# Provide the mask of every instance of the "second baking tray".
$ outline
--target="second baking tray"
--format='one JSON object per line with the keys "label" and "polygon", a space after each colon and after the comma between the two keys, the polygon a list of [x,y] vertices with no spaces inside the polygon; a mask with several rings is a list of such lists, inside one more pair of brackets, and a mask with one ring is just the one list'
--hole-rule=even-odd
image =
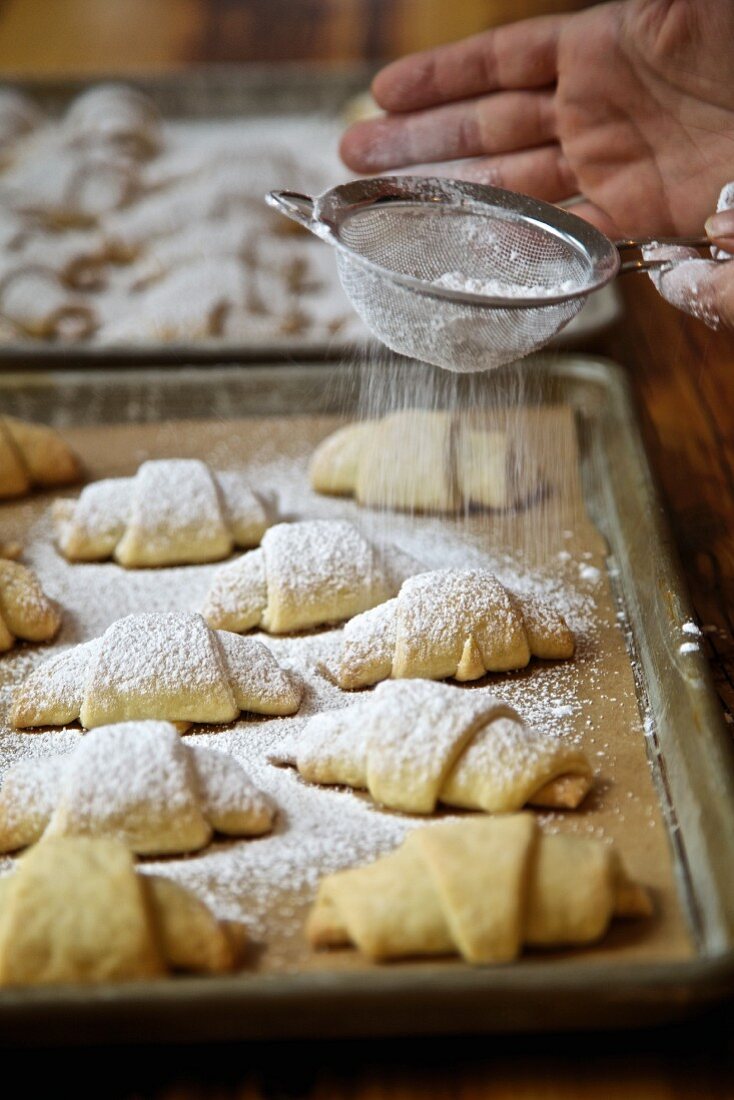
{"label": "second baking tray", "polygon": [[[319,123],[318,142],[326,142],[320,157],[345,179],[349,174],[334,155],[340,134],[346,125],[342,112],[350,99],[367,88],[373,71],[364,66],[329,67],[287,64],[203,67],[176,74],[142,77],[128,81],[156,101],[170,134],[181,134],[187,124],[225,127],[239,143],[253,122],[267,128],[267,149],[291,158],[300,171],[297,122],[301,118]],[[193,341],[149,341],[103,344],[90,339],[72,343],[48,340],[32,340],[0,344],[0,370],[17,367],[74,366],[101,364],[160,364],[213,363],[226,361],[251,362],[288,357],[317,359],[342,357],[368,345],[368,333],[350,337],[338,333],[330,337],[310,330],[291,335],[278,331],[275,321],[269,336],[262,327],[237,337],[208,337]],[[617,289],[610,285],[590,297],[582,312],[552,342],[553,346],[570,347],[612,324],[622,311]],[[35,99],[52,118],[60,115],[75,96],[94,85],[86,80],[64,79],[13,82]],[[334,285],[324,287],[323,294],[340,294],[334,264]],[[297,179],[272,179],[272,187],[296,185]],[[324,176],[324,187],[340,181]]]}
{"label": "second baking tray", "polygon": [[[0,992],[0,1033],[6,1042],[145,1040],[386,1034],[644,1025],[678,1018],[734,989],[734,877],[730,852],[734,830],[734,771],[732,751],[701,649],[689,643],[691,614],[665,520],[648,468],[623,372],[609,362],[569,357],[526,365],[526,398],[533,403],[570,407],[576,422],[584,505],[608,544],[607,567],[626,629],[654,789],[670,850],[680,910],[686,924],[689,947],[679,953],[597,954],[524,959],[521,965],[474,969],[454,963],[348,968],[337,964],[293,972],[243,973],[226,978],[184,979],[103,987],[53,988]],[[214,423],[244,416],[271,419],[274,434],[286,419],[348,414],[360,397],[353,375],[326,365],[164,371],[115,370],[3,376],[0,380],[0,409],[66,427],[155,423],[199,418]],[[181,427],[170,438],[181,440]]]}

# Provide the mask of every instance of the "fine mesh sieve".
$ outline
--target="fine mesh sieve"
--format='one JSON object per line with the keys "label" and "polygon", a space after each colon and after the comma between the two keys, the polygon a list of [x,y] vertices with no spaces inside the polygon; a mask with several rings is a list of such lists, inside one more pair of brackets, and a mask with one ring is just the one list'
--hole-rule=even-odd
{"label": "fine mesh sieve", "polygon": [[[402,354],[458,372],[473,372],[500,366],[540,349],[581,310],[588,294],[609,282],[620,269],[644,269],[662,264],[638,261],[621,267],[619,248],[601,232],[567,210],[500,188],[438,178],[399,176],[352,181],[314,198],[291,191],[271,191],[267,203],[301,224],[334,247],[341,282],[357,313],[382,342]],[[636,246],[641,242],[622,242],[620,247]]]}

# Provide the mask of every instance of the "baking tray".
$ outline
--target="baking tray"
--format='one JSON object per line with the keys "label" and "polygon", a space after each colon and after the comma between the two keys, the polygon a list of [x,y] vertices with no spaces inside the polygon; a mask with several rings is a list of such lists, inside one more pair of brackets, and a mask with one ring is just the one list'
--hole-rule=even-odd
{"label": "baking tray", "polygon": [[[174,74],[135,77],[124,82],[139,88],[155,100],[165,120],[175,121],[264,117],[273,119],[274,131],[267,144],[277,147],[277,117],[315,114],[334,121],[335,135],[347,125],[341,115],[349,99],[368,88],[375,69],[365,65],[329,66],[282,63],[263,65],[201,67]],[[23,367],[75,367],[95,364],[182,365],[194,363],[251,362],[284,358],[335,359],[368,347],[369,338],[349,339],[337,335],[325,340],[310,335],[274,335],[267,339],[255,336],[245,342],[210,337],[194,343],[152,342],[129,345],[102,345],[91,342],[63,343],[35,341],[0,344],[0,371]],[[621,296],[613,285],[593,294],[577,317],[550,343],[555,347],[573,347],[612,324],[622,312]],[[59,115],[74,96],[107,78],[102,75],[93,79],[5,79],[34,97],[51,117]],[[294,181],[274,180],[273,187],[290,185]],[[350,175],[345,167],[344,180]]]}
{"label": "baking tray", "polygon": [[[606,361],[577,357],[555,357],[526,364],[526,395],[531,402],[570,405],[575,414],[584,502],[608,544],[607,563],[636,672],[637,699],[644,722],[646,747],[671,851],[679,899],[693,946],[691,957],[657,962],[526,958],[521,965],[481,969],[434,964],[262,975],[244,973],[224,978],[185,978],[111,986],[0,991],[0,1041],[34,1043],[142,1040],[192,1040],[302,1036],[373,1035],[637,1026],[679,1019],[725,996],[734,989],[734,876],[730,851],[734,832],[734,755],[701,649],[678,645],[691,611],[671,537],[641,442],[628,384],[622,369]],[[359,393],[354,374],[325,364],[167,371],[126,369],[20,374],[0,377],[0,410],[62,426],[198,418],[217,420],[246,415],[278,418],[291,414],[346,414]],[[478,383],[491,388],[491,374]]]}

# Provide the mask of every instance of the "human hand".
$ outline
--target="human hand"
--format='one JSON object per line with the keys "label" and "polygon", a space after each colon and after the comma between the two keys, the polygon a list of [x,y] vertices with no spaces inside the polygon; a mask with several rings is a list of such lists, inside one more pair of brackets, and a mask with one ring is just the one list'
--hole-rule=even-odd
{"label": "human hand", "polygon": [[731,78],[731,44],[734,39],[734,4],[729,0],[624,0],[568,15],[543,17],[501,27],[450,45],[404,58],[384,68],[374,80],[373,94],[387,116],[354,124],[342,137],[343,160],[355,171],[371,174],[418,165],[436,175],[449,175],[521,191],[554,203],[582,195],[573,210],[612,236],[698,235],[722,185],[731,177],[734,130],[734,82]]}
{"label": "human hand", "polygon": [[[650,272],[650,277],[659,293],[672,305],[701,320],[713,329],[722,325],[734,328],[734,262],[719,262],[702,258],[692,249],[676,246],[656,246],[644,249],[645,259],[671,260],[673,266]],[[723,188],[718,200],[717,213],[707,220],[706,229],[712,244],[712,254],[722,260],[729,255],[734,256],[734,183],[729,183]]]}

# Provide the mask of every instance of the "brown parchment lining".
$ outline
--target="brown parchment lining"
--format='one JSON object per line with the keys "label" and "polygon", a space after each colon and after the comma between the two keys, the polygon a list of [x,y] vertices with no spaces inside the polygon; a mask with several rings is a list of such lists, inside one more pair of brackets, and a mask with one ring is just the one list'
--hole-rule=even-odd
{"label": "brown parchment lining", "polygon": [[[676,886],[670,845],[649,767],[631,663],[606,573],[606,544],[586,514],[581,490],[573,415],[569,407],[519,411],[551,488],[542,499],[511,515],[481,513],[448,518],[383,515],[359,509],[352,500],[319,496],[308,487],[306,466],[314,445],[343,422],[340,418],[311,416],[83,427],[69,434],[91,477],[129,475],[147,457],[200,456],[216,468],[247,469],[249,480],[281,518],[351,517],[375,538],[392,540],[433,566],[490,563],[509,580],[529,569],[549,591],[565,592],[576,621],[578,648],[575,660],[553,665],[537,661],[521,672],[489,677],[465,690],[490,690],[507,699],[534,724],[556,736],[572,737],[586,748],[596,772],[595,787],[579,812],[538,814],[545,828],[614,841],[633,876],[652,890],[656,912],[652,921],[617,922],[601,945],[578,952],[531,953],[524,958],[546,960],[551,975],[553,958],[574,959],[580,967],[591,958],[613,962],[679,959],[694,953]],[[224,729],[202,727],[191,735],[238,755],[260,785],[298,792],[294,804],[287,800],[274,838],[217,842],[203,854],[145,864],[199,890],[222,916],[245,920],[256,943],[245,972],[347,971],[368,966],[353,950],[313,954],[302,937],[303,921],[322,871],[365,861],[400,841],[398,833],[416,821],[375,809],[361,794],[306,787],[290,769],[276,769],[266,760],[275,743],[321,707],[325,691],[328,707],[349,704],[355,697],[326,686],[312,670],[316,660],[338,642],[338,629],[299,637],[268,640],[277,656],[302,674],[308,686],[304,708],[296,719],[244,719]],[[109,622],[135,610],[198,607],[216,565],[126,572],[115,565],[67,565],[55,552],[46,513],[54,496],[45,494],[0,507],[0,539],[24,542],[24,558],[64,610],[64,628],[53,646],[21,646],[0,659],[0,768],[24,756],[69,751],[81,735],[78,729],[19,734],[8,729],[7,715],[13,690],[30,670],[54,652],[100,633]],[[298,849],[299,808],[306,798],[311,809],[324,807],[323,825],[311,868],[307,840],[294,872],[274,854],[271,879],[267,852],[288,833]],[[339,807],[365,803],[364,837],[357,844],[339,828]],[[237,875],[237,853],[257,854],[255,871]],[[334,821],[333,845],[327,834]],[[390,964],[415,968],[422,963]]]}

